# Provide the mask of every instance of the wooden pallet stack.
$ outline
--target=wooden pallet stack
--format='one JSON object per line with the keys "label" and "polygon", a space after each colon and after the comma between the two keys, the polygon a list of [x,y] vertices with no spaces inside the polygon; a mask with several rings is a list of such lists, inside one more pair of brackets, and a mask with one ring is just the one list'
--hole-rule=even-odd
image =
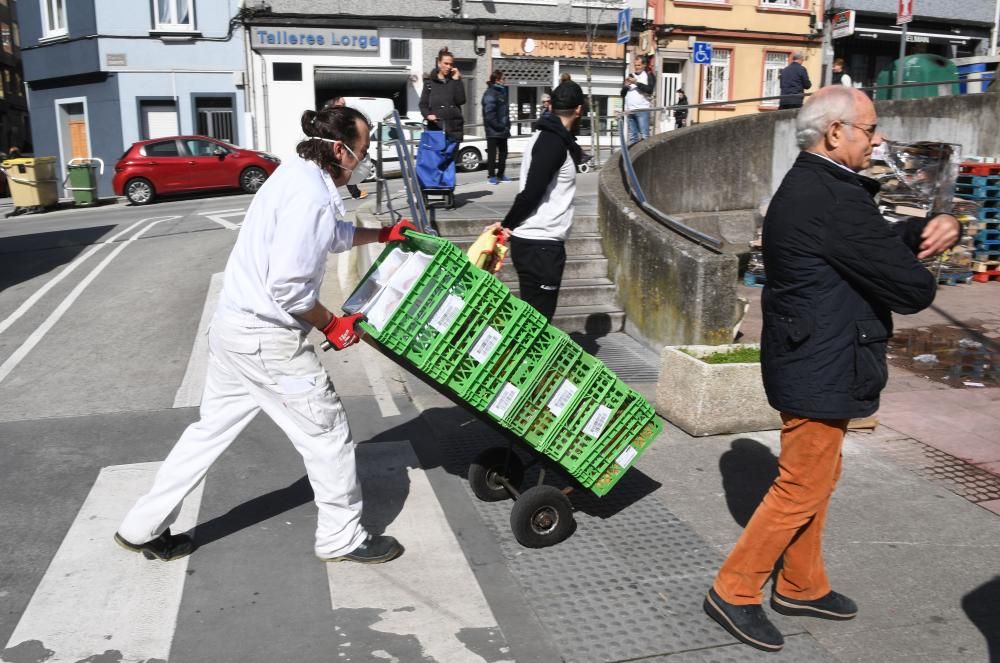
{"label": "wooden pallet stack", "polygon": [[956,186],[956,195],[971,204],[975,206],[974,217],[966,228],[966,236],[973,240],[973,248],[970,265],[973,272],[972,280],[979,282],[987,282],[993,280],[1000,280],[1000,163],[984,163],[969,161],[961,164]]}

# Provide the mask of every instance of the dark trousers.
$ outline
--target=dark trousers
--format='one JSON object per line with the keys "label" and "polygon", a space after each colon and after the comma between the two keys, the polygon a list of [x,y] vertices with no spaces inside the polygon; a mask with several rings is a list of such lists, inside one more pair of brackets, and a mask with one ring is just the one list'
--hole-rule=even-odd
{"label": "dark trousers", "polygon": [[519,280],[520,298],[544,315],[550,323],[555,312],[566,259],[565,245],[562,241],[546,240],[528,240],[512,236],[510,237],[511,258]]}
{"label": "dark trousers", "polygon": [[505,168],[508,152],[508,140],[505,138],[487,138],[487,164],[489,177],[503,177],[505,173]]}

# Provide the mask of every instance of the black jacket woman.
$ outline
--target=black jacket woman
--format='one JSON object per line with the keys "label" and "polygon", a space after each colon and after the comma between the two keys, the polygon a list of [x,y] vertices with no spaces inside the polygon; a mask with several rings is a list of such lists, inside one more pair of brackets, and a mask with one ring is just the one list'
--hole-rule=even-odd
{"label": "black jacket woman", "polygon": [[510,136],[510,123],[508,99],[508,91],[506,86],[503,72],[495,69],[490,76],[489,85],[482,98],[482,107],[487,147],[488,181],[493,184],[510,180],[505,175],[505,168],[508,152],[507,141]]}
{"label": "black jacket woman", "polygon": [[435,70],[431,71],[425,79],[419,104],[419,108],[423,116],[428,122],[431,129],[445,131],[449,139],[457,144],[461,142],[464,130],[464,120],[461,107],[466,103],[466,96],[460,73],[454,65],[454,57],[447,48],[442,48],[437,57]]}

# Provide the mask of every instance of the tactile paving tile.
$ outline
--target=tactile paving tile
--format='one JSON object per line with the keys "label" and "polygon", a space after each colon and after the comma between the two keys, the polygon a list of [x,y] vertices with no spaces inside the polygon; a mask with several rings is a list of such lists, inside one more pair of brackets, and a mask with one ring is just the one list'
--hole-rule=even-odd
{"label": "tactile paving tile", "polygon": [[[659,484],[634,467],[607,497],[599,498],[581,489],[571,493],[577,525],[575,533],[560,545],[541,549],[526,549],[515,541],[509,523],[512,501],[485,503],[474,498],[466,482],[465,487],[480,516],[497,541],[508,567],[538,619],[551,635],[567,663],[606,663],[669,656],[669,661],[828,661],[836,660],[808,634],[796,634],[789,621],[781,626],[788,629],[789,647],[779,655],[767,654],[738,644],[706,616],[700,606],[722,558],[652,494]],[[485,448],[505,444],[503,438],[478,421],[459,427],[442,419],[435,427],[446,471],[464,477],[472,459]],[[538,480],[537,466],[528,469],[523,488]],[[562,487],[565,483],[560,475],[547,472],[546,483]],[[523,459],[530,460],[524,450],[518,450]]]}
{"label": "tactile paving tile", "polygon": [[890,444],[877,444],[873,445],[877,452],[889,458],[918,475],[942,484],[952,492],[974,503],[1000,499],[1000,477],[984,469],[968,463],[959,458],[912,438],[892,440]]}

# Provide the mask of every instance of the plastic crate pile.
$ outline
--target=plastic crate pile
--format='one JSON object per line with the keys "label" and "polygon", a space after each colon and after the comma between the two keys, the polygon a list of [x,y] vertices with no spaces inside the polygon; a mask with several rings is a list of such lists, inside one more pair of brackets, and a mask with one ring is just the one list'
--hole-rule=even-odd
{"label": "plastic crate pile", "polygon": [[966,201],[970,208],[968,213],[970,218],[966,228],[966,236],[972,239],[973,243],[971,266],[973,272],[972,280],[982,282],[993,280],[1000,280],[1000,164],[969,161],[961,164],[956,186],[956,195]]}
{"label": "plastic crate pile", "polygon": [[558,464],[581,485],[600,497],[607,493],[663,429],[652,407],[642,396],[623,383],[603,363],[586,352],[565,333],[549,324],[534,308],[514,296],[497,278],[471,264],[465,254],[445,239],[410,232],[405,242],[389,244],[344,305],[344,311],[366,313],[360,328],[383,347],[402,358],[471,407],[511,432],[534,450]]}

